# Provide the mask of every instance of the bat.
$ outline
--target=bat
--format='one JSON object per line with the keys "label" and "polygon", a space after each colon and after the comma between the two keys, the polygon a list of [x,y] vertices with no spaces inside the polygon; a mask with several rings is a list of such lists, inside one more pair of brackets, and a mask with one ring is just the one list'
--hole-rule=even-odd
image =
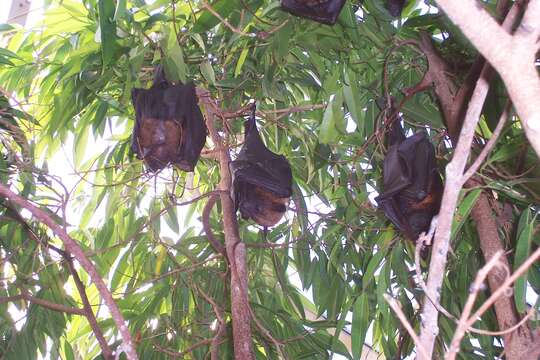
{"label": "bat", "polygon": [[199,107],[194,84],[174,84],[166,79],[163,67],[157,66],[153,85],[148,89],[134,88],[131,93],[132,101],[136,115],[136,120],[133,132],[131,147],[138,159],[142,159],[150,170],[155,172],[164,168],[170,163],[185,171],[193,171],[206,140],[207,130]]}
{"label": "bat", "polygon": [[387,0],[387,8],[390,14],[394,17],[398,17],[400,16],[403,9],[406,1],[404,0]]}
{"label": "bat", "polygon": [[[395,117],[389,132],[389,148],[384,160],[383,169],[383,181],[384,191],[375,199],[379,206],[395,226],[408,238],[415,241],[421,233],[428,230],[432,219],[439,211],[443,189],[443,184],[437,168],[434,145],[430,142],[425,131],[420,131],[409,137],[405,136],[400,122],[401,118]],[[395,111],[392,107],[391,111]]]}
{"label": "bat", "polygon": [[336,23],[338,16],[342,9],[345,3],[345,0],[282,0],[281,5],[282,9],[296,16],[307,18],[315,21],[329,25],[333,25]]}
{"label": "bat", "polygon": [[251,219],[265,228],[273,226],[278,223],[286,211],[289,200],[292,194],[292,172],[289,162],[284,156],[273,153],[264,145],[256,126],[255,113],[256,107],[254,103],[251,115],[244,125],[245,135],[245,142],[236,159],[229,164],[232,177],[231,195],[235,205],[235,210],[239,209],[243,219]]}

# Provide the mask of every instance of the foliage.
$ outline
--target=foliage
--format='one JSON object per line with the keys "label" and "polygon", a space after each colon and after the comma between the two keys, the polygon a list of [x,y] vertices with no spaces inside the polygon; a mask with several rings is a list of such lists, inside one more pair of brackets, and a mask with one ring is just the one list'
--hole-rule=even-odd
{"label": "foliage", "polygon": [[[276,0],[215,0],[209,5],[222,19],[217,18],[202,1],[138,0],[50,0],[42,24],[31,31],[0,25],[6,44],[0,51],[0,83],[5,93],[12,93],[19,102],[2,103],[0,177],[20,193],[49,211],[87,251],[111,289],[137,341],[137,349],[142,359],[169,358],[161,349],[180,352],[213,337],[217,319],[209,297],[221,307],[229,329],[220,348],[222,359],[232,357],[227,266],[209,245],[199,222],[205,199],[191,200],[216,188],[219,181],[218,163],[209,156],[203,157],[192,175],[169,169],[153,177],[130,152],[129,143],[135,116],[129,98],[132,87],[149,87],[153,66],[162,62],[170,79],[193,82],[211,91],[223,108],[234,112],[255,98],[264,115],[259,123],[264,140],[273,151],[286,155],[292,164],[295,184],[293,203],[285,221],[267,233],[240,219],[241,238],[248,246],[250,302],[257,317],[274,338],[284,342],[283,352],[291,359],[327,359],[331,352],[358,359],[365,338],[387,358],[405,357],[413,351],[413,344],[382,297],[387,292],[396,297],[417,329],[423,292],[414,284],[414,247],[396,232],[370,200],[381,183],[381,166],[385,150],[376,100],[383,95],[383,64],[388,59],[388,84],[391,94],[401,99],[401,90],[419,83],[427,66],[424,58],[408,46],[389,53],[401,41],[418,38],[419,31],[431,32],[442,54],[456,70],[456,81],[460,82],[477,54],[455,27],[430,4],[431,11],[410,0],[401,20],[390,18],[382,0],[348,1],[334,27],[296,18],[280,10]],[[506,208],[495,210],[508,220],[501,228],[516,268],[539,243],[535,214],[539,196],[537,159],[532,153],[517,122],[511,122],[480,174]],[[25,219],[43,243],[37,244],[7,209],[0,220],[0,296],[15,296],[24,288],[36,297],[81,308],[81,300],[65,263],[45,243],[62,246],[43,226]],[[38,353],[66,359],[100,357],[100,348],[85,317],[58,313],[29,302],[0,303],[0,353],[6,359],[34,359]],[[458,316],[468,295],[468,287],[483,262],[476,231],[468,215],[478,195],[475,189],[465,191],[455,220],[453,250],[441,302],[452,313]],[[451,155],[437,104],[430,91],[415,95],[402,108],[408,130],[427,127],[437,148],[441,171]],[[507,98],[500,82],[490,94],[476,138],[479,145],[489,138]],[[493,358],[502,351],[490,336],[472,335],[462,344],[464,358],[486,356]],[[278,356],[272,340],[254,326],[257,359],[272,359]],[[540,292],[540,265],[520,281],[516,301],[524,312],[526,285]],[[234,154],[241,141],[242,118],[233,118],[222,127]],[[99,324],[112,345],[116,331],[106,311],[99,310]],[[441,318],[441,338],[448,344],[456,327],[451,319]],[[488,312],[475,326],[487,329],[498,329],[493,312]],[[205,359],[210,347],[207,342],[191,350],[187,358]],[[91,304],[98,305],[100,297],[80,270]],[[210,214],[213,230],[222,240],[219,207]],[[353,348],[349,350],[337,337],[346,330],[351,332]],[[438,342],[437,351],[442,353],[445,344]]]}

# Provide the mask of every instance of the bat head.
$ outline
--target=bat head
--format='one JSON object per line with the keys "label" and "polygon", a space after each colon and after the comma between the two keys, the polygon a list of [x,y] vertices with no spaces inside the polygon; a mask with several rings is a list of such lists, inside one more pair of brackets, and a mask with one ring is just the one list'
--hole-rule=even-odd
{"label": "bat head", "polygon": [[[258,186],[253,186],[247,197],[240,200],[239,208],[242,216],[245,219],[251,219],[261,226],[266,227],[270,227],[276,225],[283,216],[286,211],[289,200],[289,198],[280,198],[273,193]],[[249,186],[248,184],[244,184],[244,186]]]}
{"label": "bat head", "polygon": [[345,0],[282,0],[281,5],[282,9],[296,16],[307,18],[315,21],[329,25],[334,25],[336,22],[339,14],[345,3]]}
{"label": "bat head", "polygon": [[141,157],[152,171],[156,171],[165,167],[176,159],[182,142],[182,126],[173,120],[164,120],[152,118],[147,118],[142,120],[142,125],[139,130],[137,139],[139,148],[139,152],[142,156]]}

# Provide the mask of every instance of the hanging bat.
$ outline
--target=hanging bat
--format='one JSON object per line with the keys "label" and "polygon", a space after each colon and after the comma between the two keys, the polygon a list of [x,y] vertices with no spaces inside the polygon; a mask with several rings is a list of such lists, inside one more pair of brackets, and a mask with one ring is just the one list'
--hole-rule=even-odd
{"label": "hanging bat", "polygon": [[324,24],[333,25],[336,23],[338,16],[345,3],[345,0],[282,0],[281,5],[282,9],[296,16],[307,18]]}
{"label": "hanging bat", "polygon": [[399,17],[405,5],[406,0],[387,0],[387,8],[390,14],[394,17]]}
{"label": "hanging bat", "polygon": [[205,143],[207,131],[202,114],[198,106],[194,83],[184,85],[180,83],[175,85],[167,80],[163,69],[160,65],[157,69],[153,84],[149,89],[133,89],[131,95],[136,114],[136,121],[133,132],[131,148],[139,159],[143,160],[151,171],[157,171],[164,168],[170,163],[185,171],[193,171]]}
{"label": "hanging bat", "polygon": [[[428,230],[432,219],[439,211],[443,189],[443,184],[437,168],[434,147],[423,130],[407,138],[404,134],[400,121],[401,117],[396,117],[391,126],[389,136],[389,146],[387,154],[384,160],[383,171],[383,180],[384,190],[375,200],[394,225],[410,239],[415,241],[421,233]],[[395,111],[392,107],[391,111]]]}
{"label": "hanging bat", "polygon": [[284,156],[273,153],[265,146],[256,127],[255,114],[256,107],[253,103],[252,113],[245,125],[245,142],[236,159],[229,164],[232,177],[232,184],[231,195],[235,204],[235,209],[240,211],[242,218],[246,219],[250,218],[258,224],[266,228],[277,224],[286,211],[289,199],[292,194],[292,174],[290,164]]}

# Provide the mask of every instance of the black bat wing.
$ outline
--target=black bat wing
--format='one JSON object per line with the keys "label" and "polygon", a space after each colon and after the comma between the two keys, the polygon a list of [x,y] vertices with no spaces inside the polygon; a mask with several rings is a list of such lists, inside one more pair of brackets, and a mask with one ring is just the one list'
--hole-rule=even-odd
{"label": "black bat wing", "polygon": [[292,196],[292,174],[289,166],[284,166],[284,164],[280,162],[268,163],[266,167],[241,160],[236,160],[230,163],[230,169],[233,175],[233,181],[237,183],[243,182],[260,187],[275,194],[277,198],[284,198]]}
{"label": "black bat wing", "polygon": [[303,17],[319,22],[330,25],[334,25],[345,3],[345,0],[282,0],[281,5],[282,9],[296,16]]}
{"label": "black bat wing", "polygon": [[415,200],[420,201],[429,193],[429,185],[432,180],[434,172],[437,172],[434,147],[427,137],[426,132],[418,132],[404,141],[399,147],[399,153],[405,168],[407,176],[411,181],[411,185],[407,191]]}
{"label": "black bat wing", "polygon": [[182,142],[176,158],[175,163],[183,170],[192,172],[198,160],[202,149],[206,141],[207,131],[203,116],[199,107],[194,84],[190,83],[185,85],[177,85],[169,87],[166,91],[164,100],[166,109],[170,111],[169,118],[175,119],[182,127],[183,132],[182,137]]}
{"label": "black bat wing", "polygon": [[[434,147],[429,140],[425,132],[418,132],[401,143],[391,146],[384,161],[384,171],[383,176],[384,192],[375,199],[390,220],[410,238],[414,238],[417,232],[417,228],[424,227],[427,217],[431,218],[432,214],[422,214],[411,210],[413,205],[420,202],[426,198],[435,186],[442,185],[436,166]],[[415,222],[422,223],[422,227],[416,223],[413,230],[409,216],[414,212]]]}
{"label": "black bat wing", "polygon": [[406,236],[412,239],[414,238],[413,231],[410,225],[409,220],[403,212],[399,197],[394,197],[382,198],[376,198],[378,205],[383,211],[388,219],[401,231],[405,233]]}
{"label": "black bat wing", "polygon": [[143,98],[145,89],[134,88],[131,92],[131,98],[133,106],[135,110],[136,117],[132,136],[131,149],[136,155],[137,159],[143,159],[143,154],[141,153],[141,149],[138,143],[140,127],[143,119],[143,114],[144,102]]}
{"label": "black bat wing", "polygon": [[235,205],[238,206],[239,201],[238,196],[240,192],[240,187],[246,184],[254,185],[271,192],[281,199],[292,196],[292,173],[290,165],[285,157],[274,153],[265,146],[256,127],[254,110],[252,115],[249,120],[245,123],[245,142],[236,160],[231,162],[229,166],[232,176]]}
{"label": "black bat wing", "polygon": [[176,157],[172,161],[185,171],[192,171],[198,160],[206,139],[207,130],[198,103],[194,83],[184,85],[180,84],[174,85],[165,80],[163,69],[157,68],[154,85],[148,89],[136,88],[132,90],[132,101],[136,114],[136,120],[134,128],[131,147],[139,159],[143,158],[138,141],[143,120],[150,118],[158,121],[173,120],[182,128],[182,141]]}

